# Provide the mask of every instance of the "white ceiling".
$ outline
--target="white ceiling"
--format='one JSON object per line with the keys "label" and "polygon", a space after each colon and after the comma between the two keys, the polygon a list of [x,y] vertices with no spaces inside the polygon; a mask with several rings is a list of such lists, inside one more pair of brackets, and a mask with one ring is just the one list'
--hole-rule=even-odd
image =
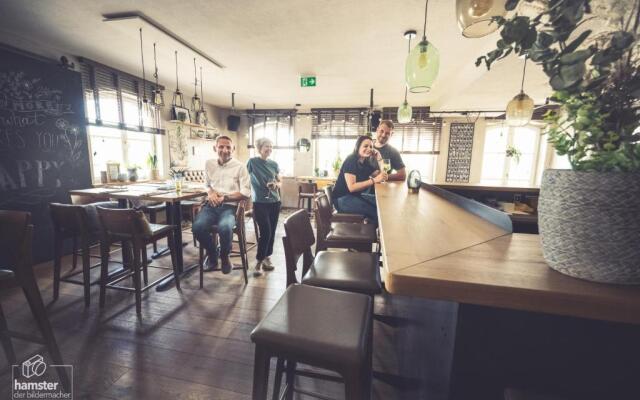
{"label": "white ceiling", "polygon": [[[397,106],[402,102],[404,93],[404,63],[408,42],[401,36],[406,29],[422,30],[424,2],[420,0],[379,0],[357,1],[323,0],[290,0],[268,1],[254,0],[216,1],[194,0],[112,0],[108,1],[58,0],[1,0],[0,5],[0,41],[54,56],[65,54],[83,56],[139,76],[141,75],[139,42],[137,26],[103,21],[103,14],[136,11],[142,12],[206,53],[225,66],[223,70],[200,58],[196,62],[204,67],[205,101],[218,106],[230,107],[231,92],[236,92],[236,107],[249,109],[255,101],[257,108],[291,108],[300,102],[303,110],[313,107],[350,107],[369,106],[369,88],[375,88],[375,106]],[[502,109],[519,90],[523,60],[512,56],[490,70],[474,66],[475,59],[493,48],[498,34],[479,39],[464,39],[457,29],[454,0],[431,0],[426,35],[441,52],[440,72],[432,91],[426,94],[409,94],[409,103],[416,107],[428,105],[437,110],[481,110]],[[160,82],[167,87],[166,98],[175,85],[174,42],[166,40],[158,43]],[[524,90],[540,104],[550,92],[546,77],[539,67],[529,63]],[[178,48],[181,89],[190,96],[193,91],[193,60],[185,48]],[[317,75],[318,87],[301,89],[299,79],[304,74]],[[152,68],[152,40],[148,37],[145,41],[145,61],[148,75]]]}

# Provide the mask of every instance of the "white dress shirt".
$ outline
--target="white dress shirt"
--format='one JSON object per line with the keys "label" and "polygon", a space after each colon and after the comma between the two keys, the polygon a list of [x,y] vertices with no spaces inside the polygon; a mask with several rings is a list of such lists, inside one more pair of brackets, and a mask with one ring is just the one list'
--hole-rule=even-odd
{"label": "white dress shirt", "polygon": [[[211,159],[206,161],[205,166],[205,187],[210,188],[221,194],[226,195],[236,192],[240,192],[244,197],[251,197],[251,190],[250,177],[245,165],[239,161],[232,158],[224,164],[220,165],[217,159]],[[226,202],[224,204],[237,205],[237,202]]]}

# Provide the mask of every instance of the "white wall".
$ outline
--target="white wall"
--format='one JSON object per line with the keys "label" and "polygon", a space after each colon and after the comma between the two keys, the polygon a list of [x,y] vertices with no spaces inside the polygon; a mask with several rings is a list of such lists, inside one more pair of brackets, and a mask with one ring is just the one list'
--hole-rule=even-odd
{"label": "white wall", "polygon": [[[480,117],[475,121],[473,145],[469,183],[479,183],[481,176],[483,151],[486,125],[485,118]],[[455,118],[444,118],[445,125],[442,130],[440,148],[440,154],[437,159],[435,175],[435,183],[446,183],[446,170],[448,158],[448,149],[451,123],[463,123],[474,122],[473,119],[468,120],[466,117],[457,117]]]}

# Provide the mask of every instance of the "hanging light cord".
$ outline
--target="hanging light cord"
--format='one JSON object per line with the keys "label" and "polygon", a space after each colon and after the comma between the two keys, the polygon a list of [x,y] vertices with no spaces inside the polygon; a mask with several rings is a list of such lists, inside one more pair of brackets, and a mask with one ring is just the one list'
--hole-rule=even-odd
{"label": "hanging light cord", "polygon": [[176,72],[176,92],[179,92],[178,72],[178,64],[177,53],[177,49],[174,54],[175,54],[175,58]]}
{"label": "hanging light cord", "polygon": [[154,69],[155,67],[154,75],[156,82],[156,86],[158,86],[158,70],[157,66],[156,47],[156,43],[153,44],[154,48]]}
{"label": "hanging light cord", "polygon": [[423,40],[426,39],[426,28],[427,16],[428,4],[428,0],[426,0],[425,5],[425,14],[423,28]]}
{"label": "hanging light cord", "polygon": [[[411,49],[411,36],[409,36],[408,41],[408,53],[410,53]],[[404,101],[406,104],[407,100],[407,93],[408,89],[406,83],[405,85],[405,92]]]}
{"label": "hanging light cord", "polygon": [[525,56],[525,60],[523,68],[523,75],[521,85],[521,93],[523,93],[523,87],[525,79],[526,68],[527,62],[527,58],[529,58]]}
{"label": "hanging light cord", "polygon": [[204,106],[204,102],[203,87],[202,71],[202,67],[200,67],[200,80],[201,98],[201,108],[205,107]]}
{"label": "hanging light cord", "polygon": [[197,75],[196,58],[193,59],[194,65],[194,87],[195,97],[197,97],[197,88],[198,82]]}
{"label": "hanging light cord", "polygon": [[143,92],[144,94],[145,78],[145,71],[144,60],[143,45],[142,32],[142,28],[139,28],[140,41],[141,53],[142,66],[143,84]]}

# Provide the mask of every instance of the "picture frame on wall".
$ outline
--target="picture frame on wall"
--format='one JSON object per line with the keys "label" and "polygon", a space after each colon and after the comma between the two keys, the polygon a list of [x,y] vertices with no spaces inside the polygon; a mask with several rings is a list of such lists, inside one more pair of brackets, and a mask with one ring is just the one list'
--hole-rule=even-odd
{"label": "picture frame on wall", "polygon": [[111,162],[107,164],[107,173],[108,181],[110,182],[114,182],[118,181],[119,176],[120,172],[119,167],[119,163]]}
{"label": "picture frame on wall", "polygon": [[173,106],[171,111],[172,115],[171,114],[171,119],[183,122],[192,123],[189,109],[183,107],[177,106]]}

